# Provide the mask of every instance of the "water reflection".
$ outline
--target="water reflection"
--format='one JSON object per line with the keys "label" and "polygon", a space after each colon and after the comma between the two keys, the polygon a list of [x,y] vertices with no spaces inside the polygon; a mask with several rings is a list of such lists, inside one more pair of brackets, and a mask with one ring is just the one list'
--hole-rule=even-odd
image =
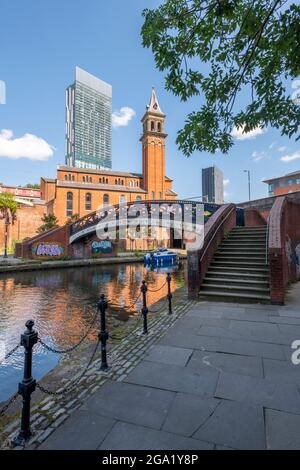
{"label": "water reflection", "polygon": [[[98,299],[103,292],[109,300],[110,308],[108,314],[108,326],[111,331],[119,321],[126,321],[131,315],[137,315],[136,306],[131,306],[139,295],[142,280],[145,278],[152,292],[164,284],[166,277],[166,272],[153,272],[139,264],[116,265],[89,267],[47,271],[6,274],[0,276],[0,344],[4,344],[7,352],[19,342],[20,334],[24,329],[25,322],[29,319],[33,319],[40,336],[59,350],[76,343],[89,326],[93,317]],[[0,401],[5,399],[15,392],[22,373],[22,364],[23,358],[22,349],[0,367]],[[58,361],[58,357],[43,350],[37,344],[34,355],[34,376],[38,379],[54,367]],[[185,264],[172,274],[172,282],[171,286],[173,291],[184,284]],[[150,306],[166,295],[167,287],[162,290],[148,293],[148,302]],[[87,340],[94,341],[97,334],[96,326],[90,333]]]}

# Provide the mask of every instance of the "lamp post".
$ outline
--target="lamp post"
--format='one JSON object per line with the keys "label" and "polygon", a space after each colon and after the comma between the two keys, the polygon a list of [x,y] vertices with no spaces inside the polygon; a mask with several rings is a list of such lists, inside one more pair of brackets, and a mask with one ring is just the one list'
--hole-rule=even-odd
{"label": "lamp post", "polygon": [[244,170],[245,173],[248,173],[248,184],[249,198],[249,202],[251,199],[251,183],[250,174],[250,170]]}

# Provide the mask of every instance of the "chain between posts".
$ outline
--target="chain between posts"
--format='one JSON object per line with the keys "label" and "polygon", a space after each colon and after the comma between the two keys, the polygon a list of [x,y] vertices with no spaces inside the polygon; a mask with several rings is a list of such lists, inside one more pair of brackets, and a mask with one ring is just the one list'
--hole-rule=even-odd
{"label": "chain between posts", "polygon": [[5,355],[3,360],[0,362],[0,366],[2,364],[18,350],[21,346],[20,342],[18,345],[17,345]]}
{"label": "chain between posts", "polygon": [[94,326],[97,319],[98,314],[97,310],[95,314],[91,324],[86,332],[82,337],[78,343],[64,350],[58,350],[48,345],[40,338],[38,340],[39,343],[47,350],[56,354],[67,354],[73,351],[83,343]]}
{"label": "chain between posts", "polygon": [[71,392],[75,389],[80,385],[79,383],[86,373],[91,365],[93,361],[99,346],[100,342],[99,338],[98,340],[95,347],[91,357],[87,365],[81,374],[77,379],[76,377],[76,384],[75,381],[60,391],[52,391],[42,386],[41,384],[37,383],[36,386],[39,390],[45,394],[52,396],[62,396],[66,394],[67,393]]}

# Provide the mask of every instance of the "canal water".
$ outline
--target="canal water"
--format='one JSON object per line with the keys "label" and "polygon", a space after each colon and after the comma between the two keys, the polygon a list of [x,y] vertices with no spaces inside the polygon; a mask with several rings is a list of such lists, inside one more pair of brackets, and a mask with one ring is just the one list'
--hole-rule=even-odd
{"label": "canal water", "polygon": [[[108,327],[111,332],[122,322],[126,322],[131,316],[138,315],[141,307],[141,298],[133,305],[140,293],[141,282],[144,278],[149,285],[148,300],[149,306],[167,295],[167,287],[157,291],[165,282],[167,273],[150,271],[140,263],[130,264],[84,267],[57,270],[39,271],[5,274],[0,275],[0,402],[6,399],[16,392],[18,383],[22,379],[23,355],[23,348],[19,348],[17,352],[3,363],[3,356],[12,349],[20,340],[20,335],[25,329],[25,322],[30,319],[34,320],[36,329],[41,337],[46,343],[59,350],[76,344],[88,329],[94,316],[97,303],[101,294],[105,294],[109,302],[110,307],[108,311]],[[60,359],[58,355],[45,351],[38,343],[34,349],[34,356],[33,367],[34,377],[38,380],[55,367]],[[172,272],[172,291],[183,286],[186,273],[186,263],[181,263],[179,267]],[[98,330],[97,323],[89,334],[86,341],[95,341]]]}

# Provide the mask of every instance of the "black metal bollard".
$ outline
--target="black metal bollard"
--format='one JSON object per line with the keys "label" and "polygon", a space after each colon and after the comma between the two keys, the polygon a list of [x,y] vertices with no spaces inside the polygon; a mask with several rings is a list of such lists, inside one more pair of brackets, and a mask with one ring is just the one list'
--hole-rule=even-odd
{"label": "black metal bollard", "polygon": [[173,313],[172,308],[172,298],[173,296],[171,292],[171,274],[169,273],[167,274],[168,292],[168,305],[169,309],[168,314],[171,315]]}
{"label": "black metal bollard", "polygon": [[30,410],[31,394],[35,391],[36,385],[36,380],[33,379],[32,374],[32,352],[33,346],[38,342],[38,333],[33,330],[34,321],[30,320],[26,322],[26,331],[21,336],[21,345],[25,348],[23,381],[19,383],[19,393],[23,398],[23,402],[21,422],[21,428],[19,434],[12,440],[12,444],[16,446],[23,446],[30,437],[32,435],[30,427]]}
{"label": "black metal bollard", "polygon": [[106,329],[106,310],[108,306],[108,304],[106,300],[104,295],[101,295],[100,300],[98,304],[98,310],[99,308],[101,314],[100,323],[100,332],[98,336],[101,342],[101,365],[100,370],[103,371],[107,371],[109,368],[107,361],[107,355],[106,344],[109,337],[109,335]]}
{"label": "black metal bollard", "polygon": [[143,335],[147,335],[148,333],[147,315],[148,315],[147,301],[147,297],[146,296],[148,288],[147,287],[146,281],[143,281],[142,284],[141,290],[143,298],[143,305],[142,309],[143,321]]}

